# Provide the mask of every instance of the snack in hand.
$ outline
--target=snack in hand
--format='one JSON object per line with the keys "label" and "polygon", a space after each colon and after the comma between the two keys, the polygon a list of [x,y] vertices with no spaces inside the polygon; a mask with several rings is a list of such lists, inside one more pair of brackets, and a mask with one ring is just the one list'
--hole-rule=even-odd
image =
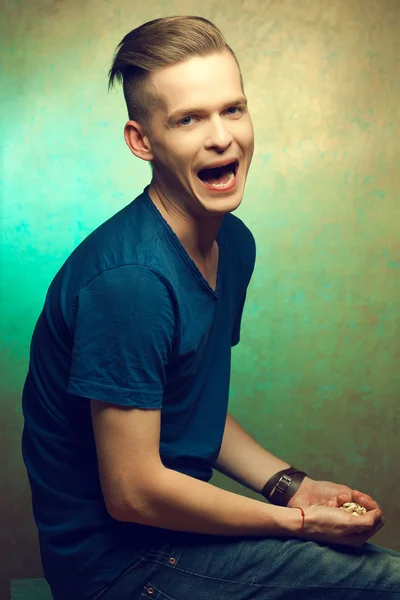
{"label": "snack in hand", "polygon": [[339,508],[348,512],[354,516],[358,517],[366,513],[367,512],[366,508],[355,502],[348,502],[346,503],[345,503],[341,506]]}

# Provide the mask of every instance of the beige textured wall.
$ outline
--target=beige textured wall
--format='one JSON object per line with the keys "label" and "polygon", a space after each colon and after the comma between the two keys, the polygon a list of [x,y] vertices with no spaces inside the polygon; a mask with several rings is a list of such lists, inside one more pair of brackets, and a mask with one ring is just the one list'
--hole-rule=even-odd
{"label": "beige textured wall", "polygon": [[[93,228],[140,193],[150,178],[149,168],[131,156],[121,134],[126,117],[122,91],[107,95],[107,71],[115,47],[126,32],[151,18],[194,13],[209,18],[220,27],[240,60],[256,134],[256,150],[239,216],[250,226],[257,240],[258,258],[245,312],[241,345],[234,351],[231,412],[268,449],[319,478],[345,483],[372,494],[383,506],[388,526],[373,540],[400,551],[397,503],[399,443],[398,439],[400,274],[399,205],[400,3],[395,0],[246,0],[138,2],[123,0],[33,0],[29,3],[16,0],[3,3],[0,34],[2,78],[4,84],[2,186],[0,386],[2,409],[2,453],[0,561],[0,598],[6,598],[8,578],[39,576],[40,564],[27,484],[20,454],[21,415],[20,393],[27,366],[29,339],[49,282],[69,252]],[[217,474],[212,481],[242,493],[250,493]]]}

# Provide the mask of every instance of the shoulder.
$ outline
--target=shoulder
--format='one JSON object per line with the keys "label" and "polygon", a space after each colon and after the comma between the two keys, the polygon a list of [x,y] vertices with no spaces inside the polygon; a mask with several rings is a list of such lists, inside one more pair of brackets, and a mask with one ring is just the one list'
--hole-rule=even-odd
{"label": "shoulder", "polygon": [[79,286],[78,293],[80,297],[84,295],[91,299],[93,303],[99,305],[103,302],[112,305],[114,310],[118,307],[125,308],[129,311],[140,308],[145,311],[154,310],[160,313],[173,305],[173,290],[167,277],[146,265],[126,263],[96,273]]}
{"label": "shoulder", "polygon": [[[60,270],[59,275],[68,289],[76,291],[89,284],[93,279],[97,278],[101,281],[111,281],[116,285],[129,286],[133,279],[139,279],[150,284],[150,280],[155,281],[154,273],[149,273],[154,262],[153,258],[160,239],[159,225],[152,217],[141,195],[133,201],[100,225],[83,240],[69,256]],[[140,267],[147,267],[148,277],[145,269]]]}
{"label": "shoulder", "polygon": [[76,330],[80,331],[81,339],[107,339],[114,340],[117,335],[123,340],[132,335],[143,343],[143,335],[153,335],[155,340],[159,338],[172,340],[177,318],[173,291],[166,281],[149,267],[141,265],[126,264],[103,271],[97,274],[78,290],[73,308],[73,316],[72,327]]}

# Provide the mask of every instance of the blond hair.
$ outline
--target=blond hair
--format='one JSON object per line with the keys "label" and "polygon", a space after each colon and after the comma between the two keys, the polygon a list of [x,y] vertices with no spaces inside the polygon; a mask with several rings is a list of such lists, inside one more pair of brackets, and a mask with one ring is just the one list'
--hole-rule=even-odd
{"label": "blond hair", "polygon": [[155,91],[149,84],[148,78],[149,74],[164,67],[177,64],[195,56],[204,57],[229,51],[235,60],[239,69],[242,91],[244,90],[242,74],[236,56],[225,40],[221,32],[215,25],[205,18],[196,16],[175,16],[152,20],[133,30],[124,37],[117,47],[109,73],[109,90],[113,87],[115,79],[123,83],[124,96],[128,111],[129,119],[137,121],[144,127],[146,133],[149,129],[151,120],[151,114],[157,103]]}

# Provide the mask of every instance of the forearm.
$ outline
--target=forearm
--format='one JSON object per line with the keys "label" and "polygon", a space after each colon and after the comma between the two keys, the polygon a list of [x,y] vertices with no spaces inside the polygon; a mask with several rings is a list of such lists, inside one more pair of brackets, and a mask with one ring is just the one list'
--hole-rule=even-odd
{"label": "forearm", "polygon": [[219,471],[252,490],[260,493],[265,484],[272,475],[290,466],[288,463],[271,454],[257,443],[240,425],[228,412],[227,416],[224,434],[220,452],[214,468]]}
{"label": "forearm", "polygon": [[120,520],[137,522],[143,524],[172,530],[194,532],[205,534],[233,536],[238,535],[249,535],[294,537],[301,527],[301,515],[298,509],[274,506],[220,489],[213,485],[173,470],[164,468],[153,481],[146,496],[142,500],[140,510],[126,507],[124,515],[120,515]]}

